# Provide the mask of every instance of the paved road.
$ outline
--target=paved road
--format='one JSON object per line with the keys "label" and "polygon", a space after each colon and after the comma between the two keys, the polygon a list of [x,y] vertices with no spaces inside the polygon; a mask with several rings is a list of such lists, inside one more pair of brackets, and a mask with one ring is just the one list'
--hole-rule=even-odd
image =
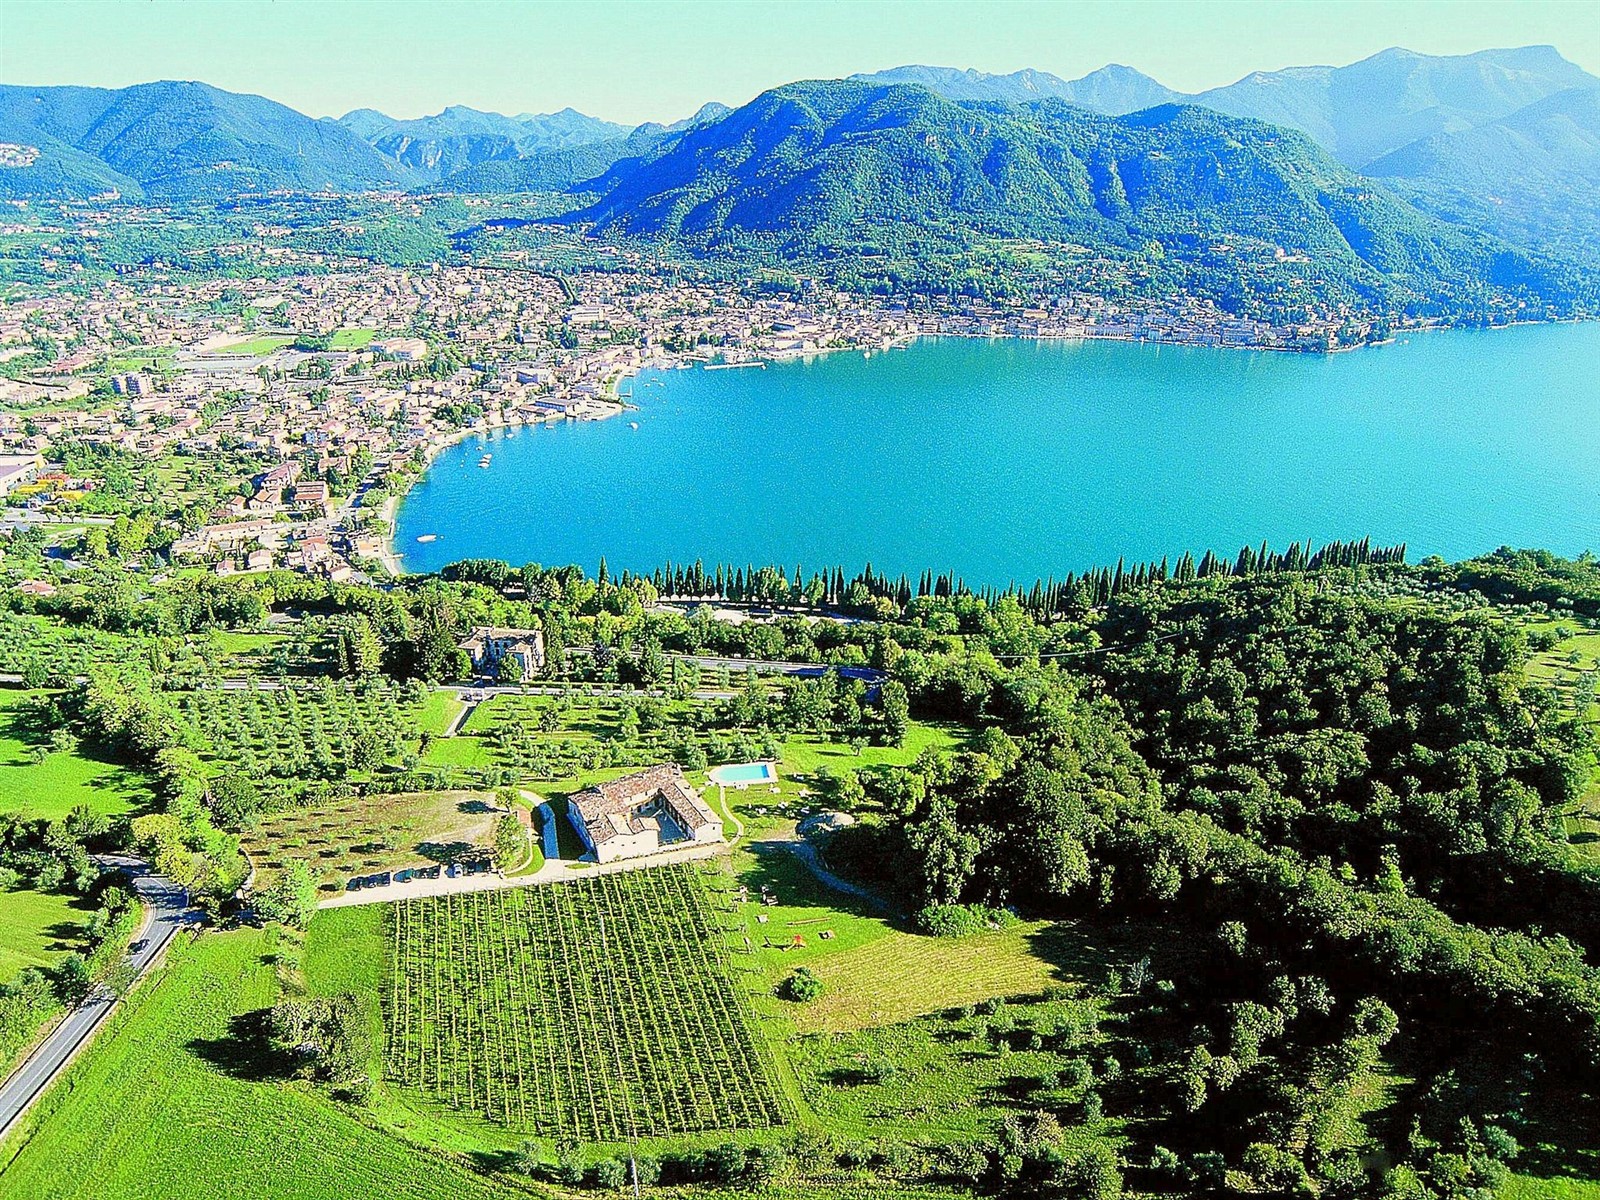
{"label": "paved road", "polygon": [[[77,1051],[90,1039],[115,1006],[117,997],[99,989],[66,1015],[44,1041],[0,1086],[0,1137],[4,1136],[23,1113],[63,1071]],[[103,867],[124,869],[132,878],[133,887],[147,907],[147,921],[134,942],[144,939],[144,946],[129,957],[136,973],[141,976],[177,933],[199,921],[199,914],[185,905],[182,891],[163,877],[153,874],[143,860],[124,856],[100,856],[95,860]]]}

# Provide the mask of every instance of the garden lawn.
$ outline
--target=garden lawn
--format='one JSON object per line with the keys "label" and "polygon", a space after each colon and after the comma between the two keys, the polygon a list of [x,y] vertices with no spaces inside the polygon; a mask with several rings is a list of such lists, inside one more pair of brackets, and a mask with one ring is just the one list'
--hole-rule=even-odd
{"label": "garden lawn", "polygon": [[867,746],[859,756],[844,744],[807,736],[789,738],[782,743],[781,770],[792,773],[812,774],[824,766],[836,772],[848,768],[910,765],[925,749],[955,750],[963,744],[968,734],[965,728],[956,724],[912,722],[908,725],[905,741],[901,747]]}
{"label": "garden lawn", "polygon": [[464,706],[453,692],[441,689],[431,691],[414,718],[422,732],[441,738]]}
{"label": "garden lawn", "polygon": [[[747,936],[771,992],[798,966],[806,966],[824,981],[822,998],[805,1005],[772,1000],[758,1010],[786,1018],[799,1033],[853,1030],[899,1022],[937,1010],[995,997],[1033,993],[1103,977],[1114,953],[1081,928],[1071,923],[1022,922],[1005,929],[954,939],[935,938],[905,930],[862,900],[833,891],[816,879],[795,855],[779,847],[762,847],[754,853],[736,854],[736,878],[750,888],[750,902],[737,907],[744,931],[731,939],[737,946]],[[776,905],[762,905],[760,889],[764,884],[779,901]],[[805,941],[803,948],[792,945],[797,935]]]}
{"label": "garden lawn", "polygon": [[17,712],[30,696],[39,694],[0,688],[0,811],[13,811],[37,818],[58,819],[82,803],[95,812],[114,815],[141,809],[153,799],[144,777],[122,766],[92,757],[83,749],[49,752],[41,762],[33,761],[30,744],[17,735],[21,732],[16,726]]}
{"label": "garden lawn", "polygon": [[450,1158],[434,1154],[368,1126],[306,1086],[262,1079],[230,1034],[231,1019],[274,1003],[276,983],[264,930],[205,934],[198,943],[177,945],[160,977],[140,990],[49,1094],[0,1155],[0,1195],[38,1200],[214,1200],[218,1197],[279,1197],[288,1200],[334,1200],[377,1195],[402,1200],[497,1200],[518,1194]]}
{"label": "garden lawn", "polygon": [[26,967],[51,967],[79,946],[85,913],[75,905],[75,898],[23,888],[0,893],[0,984],[9,983]]}
{"label": "garden lawn", "polygon": [[329,351],[346,351],[362,349],[372,342],[376,336],[377,330],[362,328],[338,329],[332,333],[329,344]]}

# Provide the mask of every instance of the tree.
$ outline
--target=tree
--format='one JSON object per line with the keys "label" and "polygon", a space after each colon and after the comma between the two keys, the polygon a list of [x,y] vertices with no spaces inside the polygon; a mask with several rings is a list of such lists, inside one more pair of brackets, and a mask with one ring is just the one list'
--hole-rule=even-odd
{"label": "tree", "polygon": [[496,863],[503,871],[521,864],[528,855],[528,833],[515,812],[507,812],[498,818],[495,826],[494,841]]}
{"label": "tree", "polygon": [[317,878],[307,861],[300,859],[289,859],[278,879],[269,887],[255,897],[254,906],[258,914],[265,919],[304,929],[318,906]]}
{"label": "tree", "polygon": [[909,727],[909,698],[905,686],[896,680],[889,680],[881,685],[880,694],[882,732],[884,743],[897,747],[903,744]]}
{"label": "tree", "polygon": [[502,685],[511,686],[520,685],[524,680],[524,674],[522,662],[518,656],[508,653],[500,657],[496,664],[496,681]]}
{"label": "tree", "polygon": [[781,985],[779,993],[783,998],[799,1003],[810,1003],[820,998],[825,989],[822,980],[807,968],[802,966],[797,968]]}
{"label": "tree", "polygon": [[595,1187],[604,1190],[620,1190],[628,1185],[628,1166],[622,1161],[614,1157],[607,1157],[596,1162],[593,1173]]}
{"label": "tree", "polygon": [[208,806],[219,824],[225,829],[236,831],[253,826],[262,809],[262,800],[256,784],[249,777],[236,773],[228,773],[210,781],[207,799]]}

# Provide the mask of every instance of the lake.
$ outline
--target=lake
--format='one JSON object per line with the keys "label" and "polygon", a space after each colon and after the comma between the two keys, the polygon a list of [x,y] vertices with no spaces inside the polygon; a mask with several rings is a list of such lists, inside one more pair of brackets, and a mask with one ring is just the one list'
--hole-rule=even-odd
{"label": "lake", "polygon": [[[608,566],[648,571],[671,560],[858,568],[867,562],[889,574],[953,570],[972,584],[998,584],[1211,548],[1231,556],[1245,543],[1372,538],[1376,544],[1409,543],[1409,558],[1471,556],[1502,544],[1545,547],[1568,555],[1600,546],[1600,323],[1413,335],[1398,343],[1329,357],[1106,342],[938,339],[887,353],[840,353],[758,369],[651,371],[632,381],[636,415],[478,435],[444,451],[398,511],[396,544],[408,571],[430,571],[464,557]],[[494,455],[489,470],[475,465],[486,448]]]}

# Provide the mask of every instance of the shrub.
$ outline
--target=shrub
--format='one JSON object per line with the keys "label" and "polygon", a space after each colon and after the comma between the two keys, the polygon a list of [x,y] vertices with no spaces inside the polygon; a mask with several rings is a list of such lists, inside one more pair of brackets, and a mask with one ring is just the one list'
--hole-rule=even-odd
{"label": "shrub", "polygon": [[619,1190],[628,1185],[628,1166],[619,1159],[609,1157],[600,1160],[595,1164],[593,1173],[594,1185],[598,1188],[606,1190]]}
{"label": "shrub", "polygon": [[806,967],[799,967],[780,985],[779,993],[783,998],[799,1003],[810,1003],[818,999],[825,991],[823,981]]}
{"label": "shrub", "polygon": [[730,1183],[742,1177],[746,1168],[746,1156],[743,1148],[733,1143],[725,1143],[705,1151],[703,1170],[708,1180],[720,1183]]}

